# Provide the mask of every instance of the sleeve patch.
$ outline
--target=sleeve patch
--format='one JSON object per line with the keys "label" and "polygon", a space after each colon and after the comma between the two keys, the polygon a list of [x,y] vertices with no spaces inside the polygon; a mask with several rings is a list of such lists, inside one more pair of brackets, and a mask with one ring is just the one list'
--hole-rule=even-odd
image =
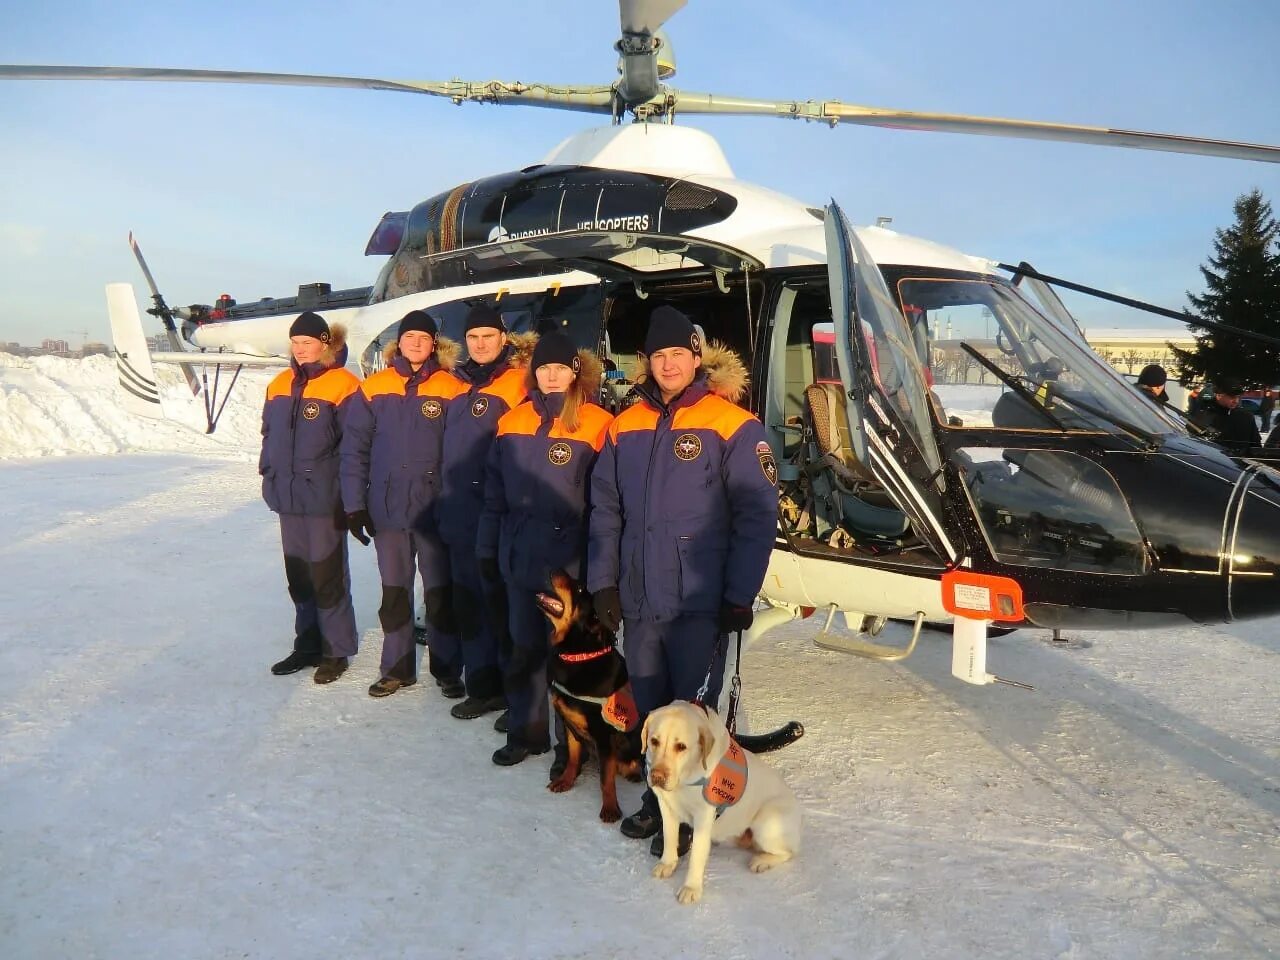
{"label": "sleeve patch", "polygon": [[763,440],[756,444],[756,455],[765,476],[771,485],[776,486],[778,473],[776,463],[769,444]]}

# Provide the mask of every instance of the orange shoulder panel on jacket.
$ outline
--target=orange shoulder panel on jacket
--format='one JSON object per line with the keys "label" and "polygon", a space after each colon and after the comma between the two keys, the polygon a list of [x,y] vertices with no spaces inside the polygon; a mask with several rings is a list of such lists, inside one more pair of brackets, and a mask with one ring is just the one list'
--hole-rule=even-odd
{"label": "orange shoulder panel on jacket", "polygon": [[420,396],[424,394],[446,400],[451,399],[467,391],[466,383],[447,370],[440,369],[434,372],[418,390]]}
{"label": "orange shoulder panel on jacket", "polygon": [[606,435],[614,418],[604,409],[594,403],[584,403],[579,410],[579,425],[577,430],[571,433],[566,431],[563,435],[567,438],[579,440],[590,444],[597,453],[603,446]]}
{"label": "orange shoulder panel on jacket", "polygon": [[267,389],[266,396],[267,401],[279,396],[286,396],[290,394],[294,374],[291,367],[280,372],[270,383]]}
{"label": "orange shoulder panel on jacket", "polygon": [[525,382],[527,371],[522,368],[508,368],[491,383],[484,387],[478,392],[499,396],[505,401],[509,409],[513,409],[525,399],[527,395]]}
{"label": "orange shoulder panel on jacket", "polygon": [[350,371],[344,368],[329,369],[320,376],[308,382],[303,392],[303,396],[310,399],[321,399],[338,406],[360,387],[360,380]]}
{"label": "orange shoulder panel on jacket", "polygon": [[727,441],[746,423],[756,418],[753,414],[718,396],[708,394],[694,404],[677,410],[672,422],[672,429],[705,429],[714,430],[723,439]]}
{"label": "orange shoulder panel on jacket", "polygon": [[393,367],[387,367],[365,379],[360,388],[367,399],[371,400],[380,395],[405,395],[405,380]]}
{"label": "orange shoulder panel on jacket", "polygon": [[659,417],[658,411],[643,402],[637,402],[625,410],[616,417],[608,429],[608,433],[616,442],[620,433],[654,429],[658,423]]}
{"label": "orange shoulder panel on jacket", "polygon": [[541,423],[541,418],[532,403],[521,403],[504,414],[498,421],[497,436],[512,435],[534,435]]}

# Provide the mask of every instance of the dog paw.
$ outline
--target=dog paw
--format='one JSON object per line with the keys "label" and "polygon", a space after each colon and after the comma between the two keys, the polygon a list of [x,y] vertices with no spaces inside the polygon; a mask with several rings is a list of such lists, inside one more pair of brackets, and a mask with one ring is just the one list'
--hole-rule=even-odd
{"label": "dog paw", "polygon": [[776,865],[786,861],[790,857],[764,853],[760,853],[751,858],[748,865],[749,870],[754,873],[761,873],[769,870]]}
{"label": "dog paw", "polygon": [[678,865],[678,860],[673,860],[669,863],[661,861],[653,867],[651,873],[653,877],[660,879],[668,879],[673,875]]}
{"label": "dog paw", "polygon": [[547,786],[548,790],[554,793],[561,793],[570,790],[574,784],[574,780],[567,780],[562,777],[552,781]]}
{"label": "dog paw", "polygon": [[599,813],[599,819],[605,823],[613,823],[619,821],[623,815],[619,807],[602,807]]}
{"label": "dog paw", "polygon": [[682,904],[690,904],[698,902],[701,898],[702,894],[702,888],[687,885],[681,887],[677,894],[677,900]]}

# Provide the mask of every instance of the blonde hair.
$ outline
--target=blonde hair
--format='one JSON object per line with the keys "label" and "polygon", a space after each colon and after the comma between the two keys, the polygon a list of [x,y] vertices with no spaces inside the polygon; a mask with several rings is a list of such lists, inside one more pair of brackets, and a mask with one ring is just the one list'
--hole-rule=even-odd
{"label": "blonde hair", "polygon": [[[559,418],[563,427],[570,433],[575,432],[579,426],[579,412],[583,400],[582,391],[579,387],[580,373],[574,372],[574,378],[564,392],[564,399]],[[536,368],[529,367],[526,378],[526,388],[529,392],[539,389],[536,376]]]}

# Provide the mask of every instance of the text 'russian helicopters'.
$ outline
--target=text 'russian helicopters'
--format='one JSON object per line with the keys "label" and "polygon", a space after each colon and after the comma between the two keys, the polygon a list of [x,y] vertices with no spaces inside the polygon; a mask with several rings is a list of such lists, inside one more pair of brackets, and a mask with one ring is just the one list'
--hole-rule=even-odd
{"label": "text 'russian helicopters'", "polygon": [[[779,494],[779,527],[754,636],[802,611],[840,612],[864,633],[876,634],[887,618],[912,620],[916,629],[903,647],[823,633],[823,644],[890,661],[911,653],[923,622],[956,621],[953,673],[972,683],[986,683],[985,624],[1096,629],[1222,621],[1280,613],[1280,475],[1265,465],[1227,456],[1146,401],[1088,346],[1060,300],[1039,276],[879,227],[853,228],[835,201],[815,207],[737,179],[713,138],[674,121],[687,114],[751,115],[1120,146],[1280,163],[1279,147],[1091,127],[878,109],[830,101],[772,102],[683,92],[667,86],[666,46],[658,29],[684,0],[621,0],[620,78],[612,84],[580,87],[492,82],[414,82],[220,71],[76,67],[0,67],[0,76],[268,83],[365,88],[605,114],[614,122],[570,136],[537,164],[457,186],[382,219],[368,249],[390,257],[361,304],[323,309],[330,321],[344,322],[364,373],[375,370],[401,316],[412,308],[430,310],[448,337],[460,340],[464,315],[479,302],[494,306],[514,332],[560,328],[613,364],[603,401],[615,408],[630,390],[648,312],[656,302],[672,303],[749,362],[750,405],[766,425]],[[280,362],[298,301],[261,306],[272,315],[183,325],[190,351],[155,359],[225,365]],[[108,290],[123,387],[144,410],[158,407],[131,287],[113,284]]]}

